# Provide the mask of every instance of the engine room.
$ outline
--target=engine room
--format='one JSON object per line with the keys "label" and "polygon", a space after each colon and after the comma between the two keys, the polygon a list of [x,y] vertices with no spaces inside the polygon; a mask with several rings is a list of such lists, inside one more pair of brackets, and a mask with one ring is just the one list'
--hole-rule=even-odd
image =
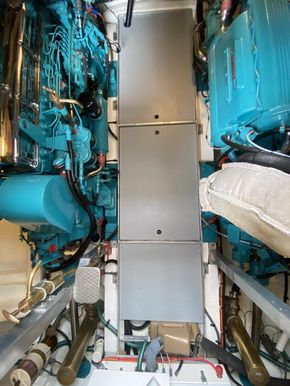
{"label": "engine room", "polygon": [[0,381],[1,386],[51,386],[64,385],[87,386],[204,386],[290,386],[290,310],[289,306],[290,236],[290,1],[284,0],[0,0]]}

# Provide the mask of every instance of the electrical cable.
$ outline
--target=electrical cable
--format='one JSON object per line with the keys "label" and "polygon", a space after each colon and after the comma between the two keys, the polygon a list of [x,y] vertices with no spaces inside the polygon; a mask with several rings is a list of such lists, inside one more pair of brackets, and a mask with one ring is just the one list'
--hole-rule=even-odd
{"label": "electrical cable", "polygon": [[174,375],[177,377],[179,373],[180,372],[184,362],[185,361],[181,360],[176,370],[175,371]]}
{"label": "electrical cable", "polygon": [[284,272],[284,288],[283,299],[284,303],[286,303],[287,304],[289,299],[288,296],[289,285],[288,278],[288,272]]}
{"label": "electrical cable", "polygon": [[[204,224],[212,231],[216,233],[216,234],[221,236],[227,239],[228,239],[228,235],[225,234],[221,232],[216,229],[213,228],[209,222],[208,222],[202,217],[201,219]],[[240,243],[245,243],[243,244],[251,245],[256,248],[263,248],[263,245],[259,245],[252,243],[252,242],[240,239]]]}
{"label": "electrical cable", "polygon": [[[118,331],[110,322],[110,320],[106,321],[102,313],[98,304],[96,304],[96,308],[99,319],[102,324],[107,328],[116,336],[121,340],[118,335]],[[125,344],[126,344],[132,348],[139,348],[141,343],[142,345],[143,343],[143,341],[138,343],[130,342],[126,341]]]}
{"label": "electrical cable", "polygon": [[237,386],[244,386],[236,380],[231,373],[227,365],[225,364],[223,364],[223,365],[228,376],[233,383]]}
{"label": "electrical cable", "polygon": [[247,152],[257,153],[261,151],[262,150],[257,149],[257,148],[244,145],[242,145],[238,143],[234,142],[229,139],[227,135],[222,135],[221,138],[224,143],[230,147],[234,149],[236,149],[240,151]]}
{"label": "electrical cable", "polygon": [[287,371],[288,372],[290,372],[290,366],[277,360],[270,355],[265,352],[261,350],[259,350],[259,354],[266,359],[280,368]]}
{"label": "electrical cable", "polygon": [[217,337],[217,343],[220,344],[220,334],[216,325],[211,316],[207,310],[208,309],[205,309],[205,313],[209,320],[211,324],[211,325],[214,329],[216,333]]}
{"label": "electrical cable", "polygon": [[61,335],[62,335],[62,336],[70,347],[71,344],[71,341],[67,335],[68,334],[66,334],[61,330],[57,328],[56,331],[57,332]]}
{"label": "electrical cable", "polygon": [[64,341],[60,341],[52,350],[52,353],[59,349],[60,348],[65,346],[69,346],[70,348],[71,344],[71,343],[69,344],[66,340],[62,340]]}
{"label": "electrical cable", "polygon": [[112,233],[106,238],[107,241],[111,240],[118,232],[118,227],[116,227]]}
{"label": "electrical cable", "polygon": [[111,136],[117,141],[118,141],[118,136],[114,133],[110,127],[111,126],[108,126],[108,130]]}
{"label": "electrical cable", "polygon": [[253,141],[250,137],[251,135],[255,133],[255,130],[251,130],[247,135],[247,139],[250,144],[256,149],[259,151],[261,151],[272,154],[283,157],[290,159],[290,156],[286,154],[280,152],[274,151],[264,148]]}

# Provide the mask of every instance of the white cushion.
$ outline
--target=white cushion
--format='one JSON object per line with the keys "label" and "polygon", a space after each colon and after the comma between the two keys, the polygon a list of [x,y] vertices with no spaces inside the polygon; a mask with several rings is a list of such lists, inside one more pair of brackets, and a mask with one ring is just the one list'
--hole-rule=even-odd
{"label": "white cushion", "polygon": [[275,251],[286,257],[290,257],[290,175],[275,169],[247,163],[230,163],[223,166],[223,169],[200,181],[200,200],[203,211],[210,211],[223,217],[235,225],[261,241]]}

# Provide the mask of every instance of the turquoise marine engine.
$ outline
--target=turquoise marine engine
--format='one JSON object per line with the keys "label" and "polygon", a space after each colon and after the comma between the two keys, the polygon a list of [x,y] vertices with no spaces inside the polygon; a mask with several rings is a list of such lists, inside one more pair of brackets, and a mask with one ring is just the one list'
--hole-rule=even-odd
{"label": "turquoise marine engine", "polygon": [[[288,0],[216,0],[208,3],[197,0],[197,21],[195,49],[195,67],[199,75],[199,82],[210,116],[211,143],[215,151],[215,162],[211,165],[207,164],[202,166],[202,176],[207,176],[221,168],[224,162],[244,162],[278,169],[289,174],[290,170],[290,32],[289,24],[290,16],[290,4]],[[249,264],[249,271],[252,275],[263,279],[274,273],[288,270],[283,257],[270,250],[264,245],[223,218],[217,218],[207,213],[204,220],[204,241],[215,241],[218,233],[226,238],[233,245],[232,256],[243,268],[245,263]]]}
{"label": "turquoise marine engine", "polygon": [[91,242],[97,242],[114,237],[116,232],[117,192],[118,169],[116,164],[105,162],[108,151],[108,120],[107,109],[108,97],[116,95],[116,64],[110,61],[111,44],[106,35],[105,24],[95,2],[76,0],[25,1],[8,0],[0,2],[1,20],[0,85],[0,217],[21,226],[21,238],[30,245],[32,264],[38,255],[48,273],[69,267],[81,257]]}

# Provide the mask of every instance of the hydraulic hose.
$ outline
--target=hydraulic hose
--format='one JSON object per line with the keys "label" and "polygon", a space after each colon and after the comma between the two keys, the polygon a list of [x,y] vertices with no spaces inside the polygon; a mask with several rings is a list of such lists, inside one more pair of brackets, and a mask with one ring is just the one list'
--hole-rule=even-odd
{"label": "hydraulic hose", "polygon": [[238,143],[232,141],[227,137],[229,136],[223,135],[221,138],[224,143],[234,149],[240,150],[240,151],[256,153],[260,152],[261,151],[256,148],[249,146],[242,145]]}
{"label": "hydraulic hose", "polygon": [[255,164],[262,166],[274,168],[279,170],[285,173],[290,174],[290,165],[289,160],[285,156],[281,156],[267,152],[260,151],[258,152],[246,152],[238,157],[236,161],[239,162],[245,162]]}
{"label": "hydraulic hose", "polygon": [[89,245],[95,235],[96,223],[95,217],[89,205],[89,202],[87,198],[81,191],[75,177],[74,170],[74,157],[72,145],[72,140],[67,141],[68,150],[71,161],[72,166],[72,170],[66,170],[66,175],[69,186],[73,196],[80,205],[86,212],[88,214],[90,225],[89,232],[88,234],[72,257],[65,261],[60,262],[57,266],[51,268],[48,264],[46,267],[47,272],[51,272],[50,273],[65,269],[77,261],[82,257]]}
{"label": "hydraulic hose", "polygon": [[197,24],[204,22],[203,7],[203,0],[197,0],[196,5],[196,14]]}
{"label": "hydraulic hose", "polygon": [[133,13],[134,4],[135,0],[128,0],[127,5],[126,17],[125,19],[124,26],[127,28],[131,26],[132,19]]}

